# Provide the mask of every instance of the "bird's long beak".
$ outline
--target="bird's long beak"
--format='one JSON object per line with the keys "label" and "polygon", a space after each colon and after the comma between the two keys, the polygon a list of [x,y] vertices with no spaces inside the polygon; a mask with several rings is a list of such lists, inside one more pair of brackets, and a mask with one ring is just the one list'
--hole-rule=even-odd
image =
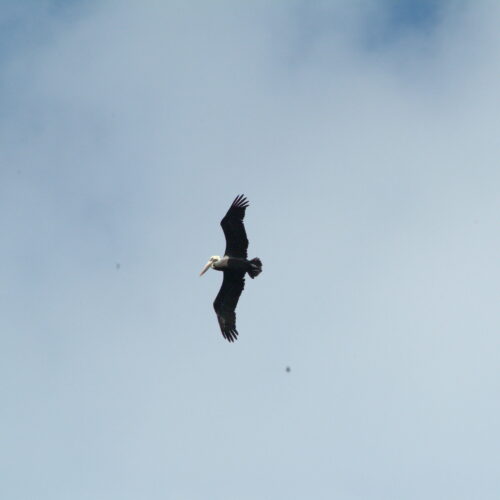
{"label": "bird's long beak", "polygon": [[200,274],[201,277],[210,267],[212,263],[211,260],[209,260],[202,270]]}

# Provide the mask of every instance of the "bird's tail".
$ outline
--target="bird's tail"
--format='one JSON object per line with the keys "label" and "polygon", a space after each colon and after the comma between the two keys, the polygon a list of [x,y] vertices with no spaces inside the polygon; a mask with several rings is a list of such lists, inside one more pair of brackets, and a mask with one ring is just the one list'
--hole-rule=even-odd
{"label": "bird's tail", "polygon": [[255,258],[249,261],[250,265],[248,271],[249,276],[253,279],[254,278],[259,275],[262,271],[262,263],[260,259],[259,258]]}

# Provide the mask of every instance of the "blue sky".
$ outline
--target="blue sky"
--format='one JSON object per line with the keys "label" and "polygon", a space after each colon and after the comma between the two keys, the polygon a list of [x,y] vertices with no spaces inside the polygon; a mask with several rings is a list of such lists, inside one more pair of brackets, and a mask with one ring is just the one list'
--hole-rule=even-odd
{"label": "blue sky", "polygon": [[[497,132],[499,124],[497,89],[500,9],[486,2],[380,2],[330,2],[182,3],[114,1],[48,2],[6,2],[2,14],[0,153],[1,288],[0,341],[0,442],[0,497],[18,499],[304,499],[497,499],[499,491],[499,265]],[[220,274],[197,275],[210,255],[223,253],[224,239],[218,222],[239,192],[248,195],[247,227],[251,255],[263,259],[264,273],[248,284],[238,307],[239,341],[231,345],[221,337],[211,305],[220,285]]]}
{"label": "blue sky", "polygon": [[428,30],[436,25],[440,19],[440,13],[444,10],[448,8],[451,2],[432,0],[423,0],[417,2],[413,0],[391,0],[384,2],[380,2],[380,5],[388,11],[387,17],[390,21],[390,27],[395,31],[407,29]]}

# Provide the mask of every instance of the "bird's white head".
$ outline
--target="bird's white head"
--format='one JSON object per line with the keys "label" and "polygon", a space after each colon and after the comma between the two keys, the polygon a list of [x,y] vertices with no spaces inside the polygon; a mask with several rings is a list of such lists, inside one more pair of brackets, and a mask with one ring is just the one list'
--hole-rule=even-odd
{"label": "bird's white head", "polygon": [[212,256],[202,270],[200,274],[201,277],[209,268],[215,269],[214,268],[215,264],[219,261],[221,260],[220,256]]}

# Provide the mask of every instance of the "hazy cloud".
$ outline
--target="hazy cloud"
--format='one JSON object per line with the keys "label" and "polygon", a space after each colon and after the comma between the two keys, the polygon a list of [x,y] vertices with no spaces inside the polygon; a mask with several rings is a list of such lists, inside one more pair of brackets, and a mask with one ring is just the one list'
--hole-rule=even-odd
{"label": "hazy cloud", "polygon": [[[497,499],[499,487],[499,265],[497,132],[499,125],[497,86],[500,10],[489,2],[373,2],[190,3],[172,2],[32,2],[23,7],[8,1],[0,22],[10,27],[0,54],[1,222],[5,234],[1,245],[0,390],[3,404],[0,464],[7,477],[0,484],[2,498],[118,498],[253,499],[258,498]],[[223,252],[223,236],[218,223],[235,194],[244,192],[252,203],[246,215],[251,255],[263,258],[264,273],[248,285],[238,307],[239,341],[231,346],[221,337],[211,304],[221,282],[216,272],[197,278],[206,257]]]}

